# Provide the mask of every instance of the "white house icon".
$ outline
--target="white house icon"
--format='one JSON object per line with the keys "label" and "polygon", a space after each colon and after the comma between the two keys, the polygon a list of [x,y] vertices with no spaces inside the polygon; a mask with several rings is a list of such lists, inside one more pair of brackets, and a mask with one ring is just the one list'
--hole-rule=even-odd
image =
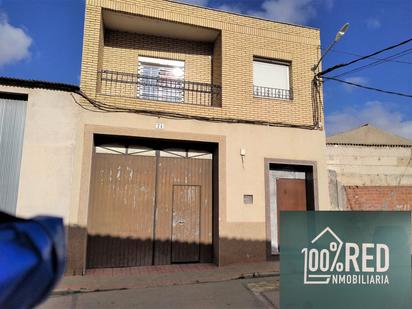
{"label": "white house icon", "polygon": [[[316,236],[310,243],[314,244],[328,233],[336,240],[336,242],[332,241],[329,246],[328,251],[335,254],[331,265],[329,269],[330,273],[336,270],[337,263],[343,244],[342,240],[336,235],[330,227],[326,227],[323,231]],[[331,274],[308,274],[308,262],[309,264],[308,256],[308,252],[307,247],[301,251],[305,253],[304,272],[304,284],[328,284],[330,280]]]}

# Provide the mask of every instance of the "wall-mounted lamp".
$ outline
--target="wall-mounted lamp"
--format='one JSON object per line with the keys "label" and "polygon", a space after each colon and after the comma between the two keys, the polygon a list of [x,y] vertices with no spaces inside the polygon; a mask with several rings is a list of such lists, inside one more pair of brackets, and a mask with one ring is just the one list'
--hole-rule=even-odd
{"label": "wall-mounted lamp", "polygon": [[242,166],[244,169],[244,159],[246,155],[246,150],[242,148],[240,150],[240,154],[242,162]]}

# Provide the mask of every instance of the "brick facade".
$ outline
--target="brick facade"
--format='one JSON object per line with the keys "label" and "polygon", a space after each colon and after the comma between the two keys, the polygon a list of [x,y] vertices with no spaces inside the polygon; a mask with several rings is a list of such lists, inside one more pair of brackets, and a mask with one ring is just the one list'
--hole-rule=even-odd
{"label": "brick facade", "polygon": [[350,210],[380,211],[381,210],[408,211],[412,211],[412,186],[347,186],[345,188],[347,199],[347,208]]}
{"label": "brick facade", "polygon": [[[81,87],[86,94],[99,101],[113,105],[158,111],[183,113],[187,115],[220,118],[228,118],[309,126],[313,124],[313,116],[315,108],[312,101],[311,84],[313,74],[309,68],[319,60],[320,35],[318,30],[304,27],[280,23],[181,4],[163,0],[146,1],[142,0],[125,0],[121,1],[103,0],[87,0],[86,10]],[[108,69],[124,72],[136,72],[138,54],[188,61],[186,80],[205,82],[212,82],[222,86],[221,107],[198,106],[149,101],[117,96],[105,96],[98,93],[99,85],[97,72],[102,69]],[[221,33],[214,43],[187,42],[169,38],[151,37],[140,34],[122,33],[105,29],[102,23],[102,10],[111,10],[129,15],[133,14],[200,27],[213,28]],[[293,91],[293,100],[284,100],[260,98],[253,97],[253,56],[272,58],[291,62],[291,83]]]}
{"label": "brick facade", "polygon": [[170,59],[176,60],[185,61],[185,79],[198,82],[211,83],[213,44],[198,42],[194,43],[189,41],[167,38],[138,34],[114,31],[105,31],[103,70],[115,70],[128,73],[136,73],[138,57],[141,56]]}

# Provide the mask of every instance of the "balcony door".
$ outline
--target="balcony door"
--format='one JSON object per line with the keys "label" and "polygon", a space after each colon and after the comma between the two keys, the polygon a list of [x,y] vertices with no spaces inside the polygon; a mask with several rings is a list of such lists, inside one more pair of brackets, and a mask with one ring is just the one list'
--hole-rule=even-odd
{"label": "balcony door", "polygon": [[184,101],[184,85],[185,65],[184,61],[171,60],[165,59],[146,57],[139,57],[139,65],[138,72],[139,76],[138,91],[139,98],[151,100],[173,102],[180,103]]}

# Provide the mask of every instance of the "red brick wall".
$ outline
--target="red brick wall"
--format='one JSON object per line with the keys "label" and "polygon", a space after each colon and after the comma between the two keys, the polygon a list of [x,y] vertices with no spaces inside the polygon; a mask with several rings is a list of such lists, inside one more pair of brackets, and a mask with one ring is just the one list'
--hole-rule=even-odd
{"label": "red brick wall", "polygon": [[350,210],[405,210],[412,211],[412,186],[347,186],[345,188],[347,200],[347,208]]}

